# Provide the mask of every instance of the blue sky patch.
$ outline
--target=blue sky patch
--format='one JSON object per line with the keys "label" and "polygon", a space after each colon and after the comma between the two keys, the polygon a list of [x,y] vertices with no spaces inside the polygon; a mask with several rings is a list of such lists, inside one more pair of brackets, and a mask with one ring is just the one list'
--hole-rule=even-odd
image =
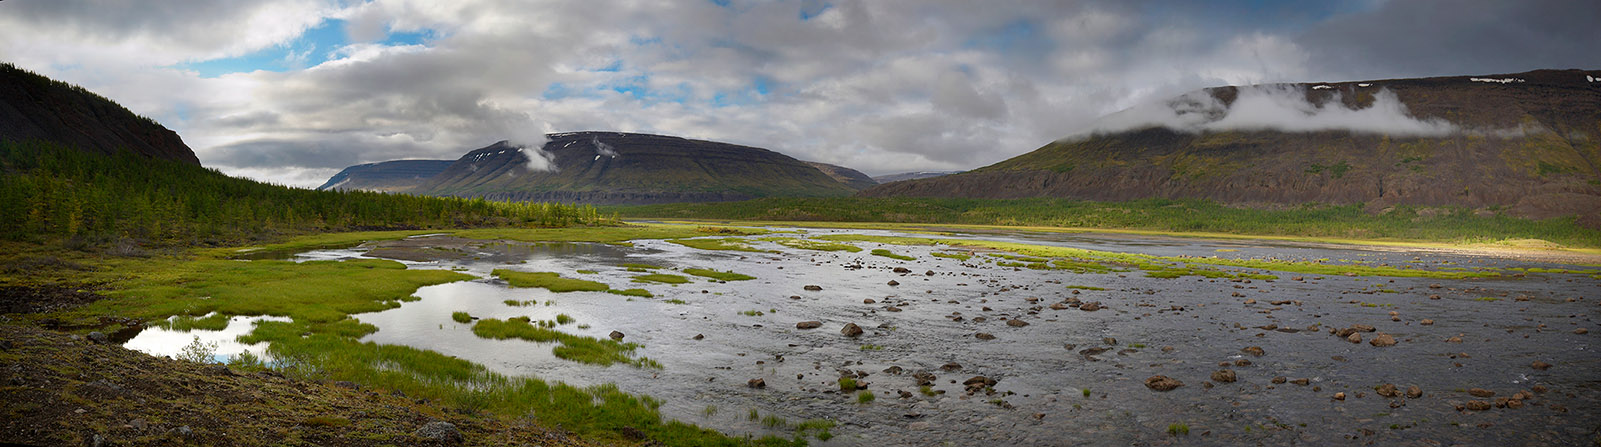
{"label": "blue sky patch", "polygon": [[[318,65],[329,60],[334,52],[350,43],[343,20],[329,19],[309,29],[290,41],[241,56],[177,64],[172,67],[198,72],[203,78],[212,78],[227,74],[251,72],[259,70],[277,72],[302,69]],[[438,36],[431,30],[388,33],[378,44],[389,46],[424,45]]]}

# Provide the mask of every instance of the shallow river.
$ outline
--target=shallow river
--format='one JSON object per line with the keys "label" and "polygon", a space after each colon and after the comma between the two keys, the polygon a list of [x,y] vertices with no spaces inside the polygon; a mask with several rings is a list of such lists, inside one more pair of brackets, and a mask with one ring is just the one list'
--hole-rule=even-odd
{"label": "shallow river", "polygon": [[[1593,313],[1601,299],[1601,280],[1581,274],[1547,273],[1459,280],[1275,273],[1277,280],[1156,279],[1136,270],[1100,274],[999,267],[982,251],[968,261],[931,256],[950,247],[893,246],[858,241],[859,253],[799,250],[752,238],[749,244],[778,254],[701,250],[663,241],[636,241],[633,247],[592,244],[459,244],[446,256],[419,256],[416,251],[325,250],[301,254],[296,259],[333,259],[374,256],[399,257],[414,268],[457,268],[485,279],[420,288],[413,303],[356,317],[380,328],[363,340],[425,348],[479,363],[500,372],[584,385],[607,383],[662,399],[665,416],[734,434],[789,434],[751,419],[751,410],[795,422],[831,418],[833,439],[813,445],[1154,445],[1176,444],[1588,445],[1601,429],[1601,359],[1593,349]],[[1071,234],[965,234],[958,237],[1172,256],[1313,260],[1441,269],[1563,267],[1492,258],[1422,253],[1350,250],[1250,242]],[[480,339],[450,315],[460,310],[482,318],[573,316],[577,322],[559,329],[600,339],[617,330],[665,369],[594,366],[556,359],[548,343]],[[494,268],[552,272],[622,288],[648,288],[656,298],[635,298],[596,292],[553,293],[537,288],[512,288],[489,275]],[[689,285],[637,284],[622,263],[655,264],[665,273],[692,267],[731,270],[757,279],[723,283],[692,276]],[[856,376],[877,398],[867,404],[838,388],[841,375]],[[1470,401],[1489,402],[1532,391],[1505,409],[1458,410]],[[1374,388],[1385,383],[1421,389],[1421,397],[1382,397]],[[1146,379],[1156,374],[1178,379],[1184,386],[1163,393],[1146,387]],[[168,330],[149,329],[128,343],[163,355],[147,337],[174,337]],[[1354,344],[1329,332],[1359,324],[1375,327]],[[994,380],[993,387],[969,393],[962,383],[978,375]],[[898,235],[890,231],[810,230],[793,237],[836,233]],[[1105,305],[1099,312],[1051,304],[1071,299]],[[916,258],[904,261],[868,254],[877,247]],[[858,324],[866,333],[853,339],[839,332],[846,323]],[[1398,344],[1380,348],[1368,342],[1382,332]],[[933,387],[919,389],[917,372],[934,374]],[[1234,372],[1232,384],[1211,378],[1220,369]],[[508,307],[505,300],[538,301],[538,306]],[[797,329],[796,322],[822,321],[818,329]],[[1495,392],[1493,397],[1471,397],[1473,387]],[[1170,435],[1177,423],[1187,427],[1188,435]],[[759,377],[766,388],[746,386]],[[1260,357],[1241,350],[1259,346]]]}

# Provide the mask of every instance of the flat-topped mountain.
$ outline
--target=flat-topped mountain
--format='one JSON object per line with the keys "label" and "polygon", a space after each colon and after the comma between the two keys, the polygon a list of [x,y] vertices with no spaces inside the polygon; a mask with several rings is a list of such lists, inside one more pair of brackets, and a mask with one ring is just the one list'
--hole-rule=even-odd
{"label": "flat-topped mountain", "polygon": [[316,189],[321,190],[361,190],[387,192],[402,192],[418,186],[448,168],[455,161],[449,160],[396,160],[376,163],[371,163],[347,167]]}
{"label": "flat-topped mountain", "polygon": [[1450,206],[1503,209],[1516,216],[1538,218],[1579,215],[1586,225],[1601,226],[1601,71],[1542,70],[1518,74],[1212,88],[1193,92],[1165,102],[1108,116],[1091,132],[1055,141],[1027,154],[961,174],[884,184],[859,193],[864,196],[1001,198],[1052,197],[1097,200],[1123,200],[1145,198],[1206,198],[1234,204],[1278,206],[1312,202],[1342,204],[1363,203],[1374,213],[1395,205]]}
{"label": "flat-topped mountain", "polygon": [[147,118],[136,114],[108,99],[75,85],[53,80],[9,64],[0,64],[0,140],[18,141],[39,140],[55,142],[87,151],[108,154],[126,150],[147,156],[184,162],[199,165],[198,158],[176,133]]}
{"label": "flat-topped mountain", "polygon": [[551,135],[541,151],[521,148],[504,141],[467,153],[439,174],[404,192],[425,195],[472,197],[500,200],[606,204],[730,201],[773,196],[811,197],[846,196],[856,190],[806,163],[772,150],[669,136],[612,132],[571,132]]}

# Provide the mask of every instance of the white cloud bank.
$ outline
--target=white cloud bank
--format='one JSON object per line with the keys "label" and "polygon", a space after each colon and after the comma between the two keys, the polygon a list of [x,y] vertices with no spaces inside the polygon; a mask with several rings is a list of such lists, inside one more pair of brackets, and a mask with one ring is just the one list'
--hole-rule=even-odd
{"label": "white cloud bank", "polygon": [[1383,88],[1377,91],[1371,104],[1360,108],[1347,107],[1342,101],[1342,94],[1337,92],[1319,104],[1310,101],[1304,85],[1278,84],[1241,87],[1235,100],[1228,105],[1205,90],[1191,92],[1172,100],[1139,105],[1105,117],[1074,137],[1152,127],[1163,127],[1186,132],[1242,130],[1248,131],[1269,130],[1289,132],[1307,132],[1339,130],[1361,133],[1413,136],[1439,136],[1461,131],[1458,127],[1444,120],[1414,118],[1393,92]]}

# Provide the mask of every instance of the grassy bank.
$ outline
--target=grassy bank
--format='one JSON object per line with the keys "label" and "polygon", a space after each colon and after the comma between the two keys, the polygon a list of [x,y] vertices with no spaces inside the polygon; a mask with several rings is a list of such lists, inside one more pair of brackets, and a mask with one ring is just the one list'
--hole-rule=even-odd
{"label": "grassy bank", "polygon": [[[503,418],[537,415],[539,424],[569,430],[590,439],[606,442],[637,442],[641,436],[666,445],[793,445],[805,442],[784,438],[738,439],[688,424],[662,420],[657,399],[620,392],[615,386],[578,387],[526,377],[505,377],[480,365],[426,350],[358,341],[377,328],[352,318],[351,314],[389,309],[410,298],[418,287],[473,278],[462,273],[439,270],[412,270],[397,262],[377,260],[294,262],[271,260],[238,261],[239,248],[200,249],[141,257],[114,256],[106,253],[65,250],[60,246],[7,242],[0,263],[9,273],[34,265],[27,275],[7,275],[5,285],[31,287],[60,284],[98,290],[111,298],[66,311],[23,316],[25,320],[54,319],[69,327],[91,328],[108,323],[101,317],[123,317],[155,321],[178,315],[172,326],[203,329],[225,324],[228,315],[272,315],[290,317],[289,322],[261,322],[241,342],[269,342],[268,353],[278,361],[271,366],[249,362],[234,366],[243,369],[272,369],[289,377],[318,381],[351,381],[370,388],[428,400],[463,412]],[[480,321],[473,332],[489,338],[517,338],[561,343],[554,350],[558,357],[598,364],[622,363],[640,367],[660,367],[649,359],[632,357],[632,345],[551,331],[515,320]],[[467,230],[475,234],[509,240],[618,242],[641,237],[692,237],[717,232],[691,226],[651,225],[584,228]],[[245,252],[269,252],[406,237],[417,230],[303,236],[261,246]]]}
{"label": "grassy bank", "polygon": [[1467,209],[1401,207],[1375,216],[1362,211],[1361,205],[1308,205],[1276,209],[1235,208],[1204,200],[1147,199],[1124,202],[1099,202],[1044,198],[999,200],[914,198],[851,198],[771,198],[737,202],[606,207],[601,211],[630,218],[858,222],[956,224],[1135,230],[1159,232],[1302,237],[1338,240],[1384,240],[1447,243],[1485,243],[1511,240],[1536,239],[1575,248],[1601,248],[1601,231],[1580,227],[1572,217],[1540,221],[1516,218],[1499,213],[1482,217]]}

